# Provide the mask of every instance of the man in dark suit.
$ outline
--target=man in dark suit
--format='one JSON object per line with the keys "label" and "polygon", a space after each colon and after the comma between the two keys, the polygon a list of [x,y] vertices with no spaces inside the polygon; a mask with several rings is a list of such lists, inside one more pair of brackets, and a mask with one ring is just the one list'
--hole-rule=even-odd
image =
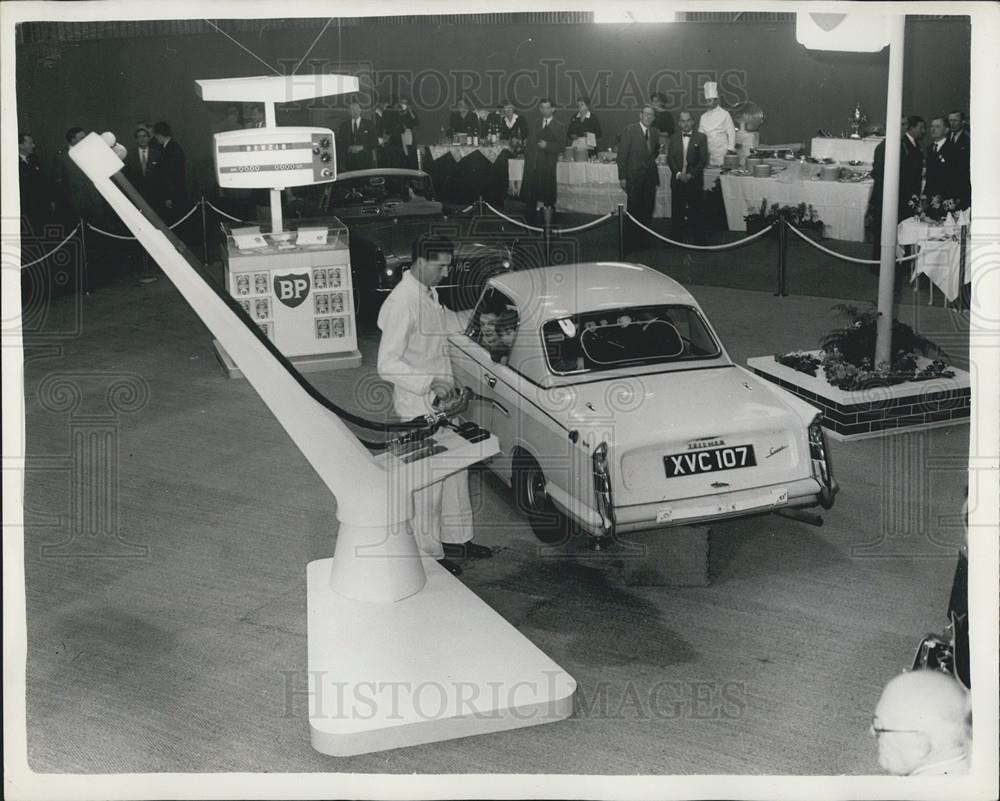
{"label": "man in dark suit", "polygon": [[376,135],[374,125],[371,121],[362,118],[360,102],[352,101],[350,105],[350,118],[342,123],[338,131],[337,143],[340,153],[338,167],[338,172],[366,169],[373,167],[374,153],[376,142]]}
{"label": "man in dark suit", "polygon": [[55,210],[52,193],[41,167],[41,163],[35,152],[35,143],[32,135],[20,133],[18,139],[19,163],[19,184],[22,233],[41,235],[44,223]]}
{"label": "man in dark suit", "polygon": [[703,192],[703,171],[709,160],[708,145],[706,134],[694,131],[695,121],[690,111],[682,111],[678,118],[679,131],[671,137],[668,149],[668,164],[671,175],[671,216],[672,234],[675,239],[680,239],[685,230],[694,244],[705,244],[704,225],[702,206]]}
{"label": "man in dark suit", "polygon": [[939,196],[943,199],[958,198],[959,194],[957,170],[960,157],[950,145],[947,125],[943,117],[936,117],[931,120],[930,131],[932,142],[926,153],[926,179],[923,193],[929,198]]}
{"label": "man in dark suit", "polygon": [[184,151],[172,137],[172,130],[168,123],[161,121],[153,125],[153,134],[163,150],[155,174],[156,191],[162,204],[165,222],[172,223],[179,219],[185,211],[186,195],[186,168]]}
{"label": "man in dark suit", "polygon": [[[638,122],[629,124],[621,134],[617,157],[618,176],[621,187],[626,191],[626,210],[637,220],[647,226],[651,226],[659,177],[656,161],[660,148],[659,132],[653,125],[656,110],[648,104],[641,108]],[[630,232],[627,238],[626,250],[632,251],[640,248],[647,240],[647,234],[630,226],[626,230]]]}
{"label": "man in dark suit", "polygon": [[129,181],[154,208],[160,208],[162,204],[162,199],[157,193],[159,188],[158,184],[160,161],[162,150],[156,149],[151,144],[152,135],[147,128],[140,126],[134,131],[135,147],[129,153],[125,163],[125,174]]}
{"label": "man in dark suit", "polygon": [[401,168],[416,168],[418,164],[416,144],[413,129],[419,126],[419,120],[407,99],[395,100],[383,112],[383,126],[380,139],[383,143],[383,158],[379,166]]}
{"label": "man in dark suit", "polygon": [[537,223],[537,207],[539,202],[554,211],[557,191],[556,180],[556,171],[558,158],[566,139],[566,127],[554,117],[554,105],[552,99],[544,98],[539,105],[541,118],[535,132],[529,135],[525,143],[525,159],[521,193],[521,198],[524,203],[524,214],[530,225]]}
{"label": "man in dark suit", "polygon": [[971,144],[964,113],[956,110],[949,113],[947,119],[949,131],[949,145],[956,157],[955,172],[955,183],[961,208],[967,208],[971,203],[971,159]]}
{"label": "man in dark suit", "polygon": [[665,94],[661,92],[657,92],[652,95],[650,102],[654,109],[655,113],[653,124],[661,134],[672,136],[675,130],[673,117],[670,111],[666,107],[667,98]]}
{"label": "man in dark suit", "polygon": [[905,134],[901,139],[898,208],[898,220],[905,219],[913,215],[914,211],[908,204],[914,195],[920,197],[924,163],[921,141],[927,128],[922,117],[913,115],[906,118]]}

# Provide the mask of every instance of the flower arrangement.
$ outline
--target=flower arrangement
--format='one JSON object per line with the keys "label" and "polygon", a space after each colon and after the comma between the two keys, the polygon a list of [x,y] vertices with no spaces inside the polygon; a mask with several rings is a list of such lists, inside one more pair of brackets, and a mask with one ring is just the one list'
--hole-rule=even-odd
{"label": "flower arrangement", "polygon": [[913,194],[908,202],[908,206],[921,221],[942,221],[951,213],[956,212],[959,208],[959,200],[952,198],[944,198],[939,195],[928,196]]}
{"label": "flower arrangement", "polygon": [[[874,307],[862,311],[849,304],[839,304],[833,308],[842,313],[848,320],[846,324],[833,330],[822,339],[820,357],[799,351],[775,355],[776,362],[815,377],[818,367],[822,367],[828,383],[842,390],[849,391],[941,377],[952,378],[954,373],[944,359],[946,355],[940,347],[918,334],[909,326],[894,319],[891,337],[892,363],[874,364],[874,357],[878,311]],[[926,356],[933,353],[937,358],[918,370],[917,353]]]}

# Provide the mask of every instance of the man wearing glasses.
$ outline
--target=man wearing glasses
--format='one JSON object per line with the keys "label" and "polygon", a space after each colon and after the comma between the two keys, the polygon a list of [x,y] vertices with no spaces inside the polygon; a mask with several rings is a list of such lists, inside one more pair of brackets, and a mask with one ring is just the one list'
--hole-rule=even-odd
{"label": "man wearing glasses", "polygon": [[968,691],[952,676],[933,670],[918,670],[898,675],[888,682],[877,705],[870,731],[877,738],[880,767],[894,775],[959,775],[968,771],[971,742],[971,706]]}

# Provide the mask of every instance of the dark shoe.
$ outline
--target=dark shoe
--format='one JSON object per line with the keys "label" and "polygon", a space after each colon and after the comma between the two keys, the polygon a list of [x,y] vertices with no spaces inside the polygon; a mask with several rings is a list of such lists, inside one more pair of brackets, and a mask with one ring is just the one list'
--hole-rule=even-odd
{"label": "dark shoe", "polygon": [[462,570],[460,566],[453,562],[445,558],[437,560],[438,564],[452,574],[457,576],[462,574]]}
{"label": "dark shoe", "polygon": [[473,559],[488,558],[492,556],[492,550],[485,546],[479,545],[471,541],[464,543],[443,543],[444,552],[447,557],[458,558]]}

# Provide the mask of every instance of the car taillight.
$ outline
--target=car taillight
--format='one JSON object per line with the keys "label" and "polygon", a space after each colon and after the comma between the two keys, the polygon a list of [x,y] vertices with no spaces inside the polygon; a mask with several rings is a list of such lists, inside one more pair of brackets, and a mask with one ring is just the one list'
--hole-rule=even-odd
{"label": "car taillight", "polygon": [[835,493],[832,464],[826,439],[822,426],[822,415],[817,415],[810,424],[808,430],[808,438],[813,474],[821,486],[820,505],[827,509],[832,507]]}
{"label": "car taillight", "polygon": [[615,527],[615,517],[610,475],[610,470],[607,455],[607,442],[602,442],[595,448],[592,458],[595,498],[598,513],[602,521],[603,536],[613,536]]}

